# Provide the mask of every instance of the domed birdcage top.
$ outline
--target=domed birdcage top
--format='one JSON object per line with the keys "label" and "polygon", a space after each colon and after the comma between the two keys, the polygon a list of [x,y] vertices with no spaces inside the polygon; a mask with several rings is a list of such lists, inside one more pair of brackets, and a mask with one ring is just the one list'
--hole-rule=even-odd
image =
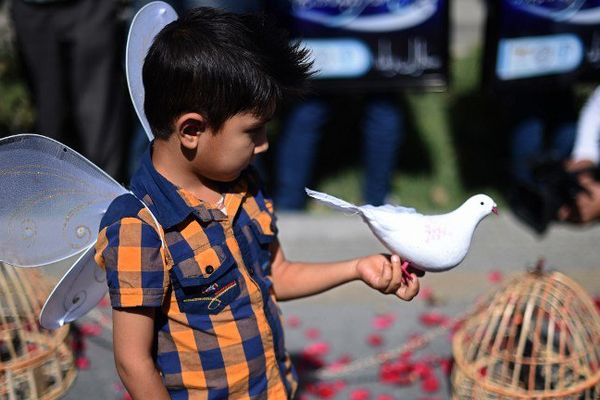
{"label": "domed birdcage top", "polygon": [[38,321],[39,314],[51,288],[47,279],[37,271],[30,269],[20,269],[0,263],[0,399],[54,399],[63,394],[73,381],[75,374],[72,354],[65,342],[67,338],[68,326],[52,331],[42,329]]}
{"label": "domed birdcage top", "polygon": [[465,322],[453,339],[453,349],[456,365],[453,381],[455,398],[502,399],[533,398],[537,399],[600,398],[600,316],[592,300],[580,286],[563,274],[557,272],[547,273],[538,270],[515,278],[498,291],[490,296],[481,311]]}

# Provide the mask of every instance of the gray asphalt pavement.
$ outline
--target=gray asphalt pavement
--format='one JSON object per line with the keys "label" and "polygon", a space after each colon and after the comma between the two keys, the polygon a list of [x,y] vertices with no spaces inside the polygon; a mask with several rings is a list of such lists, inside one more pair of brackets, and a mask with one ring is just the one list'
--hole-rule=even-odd
{"label": "gray asphalt pavement", "polygon": [[[489,279],[490,274],[501,275],[505,280],[524,272],[544,256],[548,269],[562,271],[579,283],[592,295],[600,295],[600,226],[581,227],[556,225],[543,237],[536,236],[504,209],[499,217],[492,215],[481,223],[476,232],[470,252],[462,264],[450,272],[426,275],[421,281],[422,287],[433,293],[438,300],[438,305],[430,306],[420,297],[407,304],[391,296],[384,296],[357,282],[346,285],[314,297],[283,303],[282,308],[287,320],[286,339],[288,349],[295,357],[298,365],[308,366],[306,354],[316,354],[318,359],[328,364],[344,358],[355,361],[372,359],[375,355],[400,348],[413,335],[431,331],[419,321],[423,313],[435,312],[448,317],[458,317],[472,306],[476,297],[497,288]],[[384,250],[358,217],[329,213],[325,214],[284,214],[279,217],[280,239],[288,259],[308,261],[346,259]],[[413,354],[412,360],[425,360],[435,367],[433,373],[439,385],[437,390],[425,392],[419,379],[411,385],[394,385],[381,383],[378,365],[367,364],[348,376],[335,378],[320,387],[321,396],[333,393],[332,399],[385,399],[387,394],[395,399],[450,399],[445,375],[435,360],[446,359],[452,354],[449,334],[443,333],[421,350]],[[117,391],[119,381],[113,366],[109,328],[105,329],[100,336],[87,338],[87,356],[91,362],[89,369],[80,371],[77,380],[64,399],[121,399],[123,394]],[[95,320],[111,311],[97,308],[93,313]],[[320,398],[309,391],[304,387],[304,396],[309,399]],[[81,322],[88,323],[93,320],[87,317]]]}

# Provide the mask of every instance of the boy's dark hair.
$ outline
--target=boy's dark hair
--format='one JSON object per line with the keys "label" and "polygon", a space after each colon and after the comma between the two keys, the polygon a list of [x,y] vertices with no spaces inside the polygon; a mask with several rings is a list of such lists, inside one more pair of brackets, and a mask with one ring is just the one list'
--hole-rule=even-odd
{"label": "boy's dark hair", "polygon": [[187,112],[198,112],[206,119],[210,128],[217,132],[227,119],[241,112],[251,112],[257,115],[268,115],[285,95],[301,92],[310,74],[311,63],[308,59],[308,51],[290,42],[286,33],[262,15],[234,14],[215,9],[202,7],[190,11],[165,27],[156,37],[146,57],[143,68],[143,80],[145,91],[145,112],[154,135],[158,138],[168,138],[177,117]]}

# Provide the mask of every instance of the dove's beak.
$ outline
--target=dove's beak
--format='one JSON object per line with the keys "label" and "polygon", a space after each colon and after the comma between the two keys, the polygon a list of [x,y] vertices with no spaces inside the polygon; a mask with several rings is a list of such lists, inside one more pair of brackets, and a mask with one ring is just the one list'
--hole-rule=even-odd
{"label": "dove's beak", "polygon": [[499,215],[498,209],[497,206],[495,206],[492,208],[492,212],[497,215]]}

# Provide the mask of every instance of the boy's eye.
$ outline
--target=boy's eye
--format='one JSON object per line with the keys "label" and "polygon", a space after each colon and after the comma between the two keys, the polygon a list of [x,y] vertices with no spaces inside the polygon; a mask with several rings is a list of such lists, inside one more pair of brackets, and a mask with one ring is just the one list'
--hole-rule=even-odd
{"label": "boy's eye", "polygon": [[261,127],[256,127],[248,130],[247,132],[252,136],[258,136],[265,132],[265,126],[259,126]]}

